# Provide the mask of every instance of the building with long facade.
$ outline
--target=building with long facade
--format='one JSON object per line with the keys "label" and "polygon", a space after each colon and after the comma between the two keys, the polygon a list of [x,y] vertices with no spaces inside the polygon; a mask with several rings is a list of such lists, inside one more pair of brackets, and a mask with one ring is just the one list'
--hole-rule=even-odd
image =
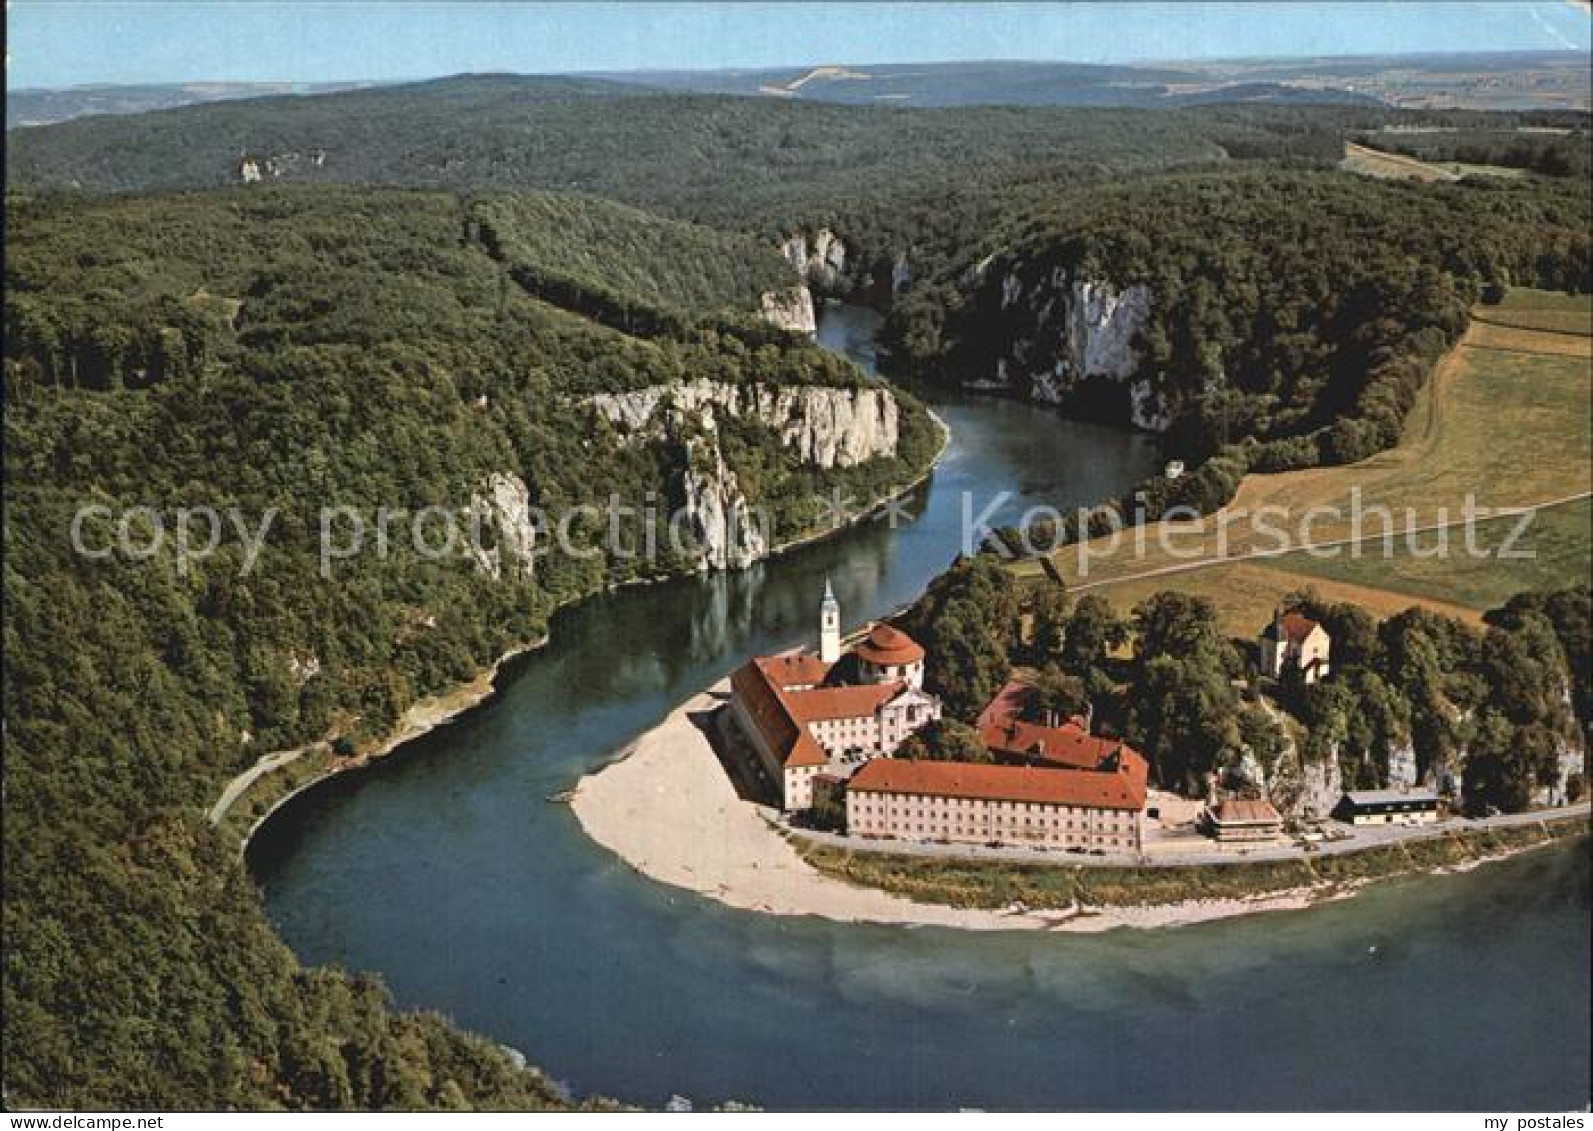
{"label": "building with long facade", "polygon": [[845,791],[847,832],[860,837],[956,843],[1021,845],[1108,852],[1139,852],[1143,843],[1147,780],[1126,761],[1114,771],[1067,770],[1040,767],[884,759],[868,763],[851,776]]}

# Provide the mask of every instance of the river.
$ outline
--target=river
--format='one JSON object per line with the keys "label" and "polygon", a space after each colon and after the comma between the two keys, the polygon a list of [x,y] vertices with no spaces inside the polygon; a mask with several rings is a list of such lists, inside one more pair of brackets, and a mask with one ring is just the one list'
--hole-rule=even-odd
{"label": "river", "polygon": [[[746,913],[643,879],[585,837],[567,806],[545,802],[747,655],[812,638],[825,577],[832,578],[849,625],[911,600],[957,551],[964,490],[984,501],[1011,490],[1007,516],[1034,502],[1083,505],[1120,490],[1156,463],[1152,443],[1007,400],[932,397],[954,436],[941,468],[910,500],[917,521],[894,532],[875,522],[746,571],[599,596],[558,616],[549,646],[515,665],[495,701],[367,771],[332,781],[293,800],[255,838],[249,859],[279,931],[303,959],[381,973],[402,1006],[432,1009],[520,1050],[570,1089],[655,1106],[677,1092],[703,1106],[734,1098],[773,1108],[1034,1109],[1522,1109],[1583,1107],[1589,1097],[1589,867],[1586,844],[1532,854],[1459,876],[1393,881],[1340,904],[1158,932],[1061,935],[858,926]],[[820,328],[825,344],[872,363],[872,316],[851,308],[828,308]]]}

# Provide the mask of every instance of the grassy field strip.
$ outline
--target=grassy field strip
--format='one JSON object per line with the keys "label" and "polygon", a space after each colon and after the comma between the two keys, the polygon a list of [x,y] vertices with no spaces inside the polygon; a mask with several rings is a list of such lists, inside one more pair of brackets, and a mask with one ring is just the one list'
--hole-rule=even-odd
{"label": "grassy field strip", "polygon": [[1252,640],[1290,595],[1310,588],[1324,602],[1356,604],[1378,619],[1388,618],[1415,606],[1474,625],[1481,623],[1481,610],[1442,598],[1355,583],[1315,574],[1290,571],[1282,562],[1247,561],[1179,576],[1173,587],[1165,580],[1151,579],[1112,585],[1099,591],[1121,613],[1126,613],[1159,591],[1174,587],[1181,593],[1206,599],[1212,604],[1223,633],[1232,639]]}
{"label": "grassy field strip", "polygon": [[[1373,534],[1266,549],[1256,550],[1177,563],[1134,574],[1123,575],[1092,582],[1069,583],[1070,592],[1080,592],[1103,586],[1127,583],[1259,559],[1284,558],[1308,553],[1312,551],[1355,546],[1376,539],[1407,539],[1412,535],[1462,527],[1469,520],[1456,519],[1406,527],[1386,535],[1381,531]],[[1486,521],[1493,522],[1537,512],[1593,497],[1593,491],[1583,491],[1526,507],[1493,509]]]}
{"label": "grassy field strip", "polygon": [[[1471,347],[1475,339],[1491,340],[1488,328],[1473,325],[1459,347],[1441,362],[1410,414],[1402,444],[1357,464],[1247,477],[1227,509],[1195,522],[1154,525],[1142,556],[1134,554],[1134,537],[1124,537],[1114,549],[1108,538],[1062,549],[1052,557],[1058,572],[1071,587],[1150,575],[1159,567],[1190,567],[1160,546],[1154,532],[1160,527],[1187,546],[1198,533],[1214,540],[1217,529],[1228,529],[1227,557],[1242,558],[1248,550],[1273,548],[1278,538],[1237,519],[1264,511],[1297,516],[1324,506],[1345,512],[1356,491],[1363,507],[1385,506],[1398,511],[1397,525],[1437,528],[1448,523],[1469,494],[1478,506],[1501,512],[1539,508],[1572,499],[1593,488],[1593,435],[1587,422],[1593,410],[1593,388],[1585,358],[1560,355],[1565,335],[1510,330],[1532,342],[1549,341],[1549,349],[1530,353]],[[1311,544],[1349,539],[1354,532],[1346,512],[1341,521],[1329,514],[1312,532]]]}
{"label": "grassy field strip", "polygon": [[1300,555],[1276,560],[1258,568],[1289,582],[1290,589],[1329,584],[1365,588],[1376,587],[1404,603],[1457,604],[1460,609],[1481,610],[1497,607],[1522,590],[1559,588],[1586,579],[1593,538],[1593,505],[1587,497],[1536,511],[1525,530],[1512,518],[1479,522],[1474,536],[1477,553],[1451,545],[1455,552],[1439,557],[1432,544],[1416,547],[1393,545],[1390,553],[1322,558]]}
{"label": "grassy field strip", "polygon": [[1405,155],[1388,153],[1346,141],[1343,166],[1350,171],[1381,178],[1399,178],[1429,181],[1457,181],[1461,179],[1459,175],[1448,170]]}
{"label": "grassy field strip", "polygon": [[1593,338],[1568,331],[1549,330],[1497,323],[1483,319],[1475,321],[1466,341],[1467,348],[1484,349],[1546,357],[1593,358]]}

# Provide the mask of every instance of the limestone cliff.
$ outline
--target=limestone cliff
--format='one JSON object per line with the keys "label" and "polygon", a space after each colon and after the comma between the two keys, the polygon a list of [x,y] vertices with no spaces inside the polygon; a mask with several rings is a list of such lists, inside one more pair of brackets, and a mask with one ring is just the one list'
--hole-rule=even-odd
{"label": "limestone cliff", "polygon": [[279,179],[286,175],[301,174],[309,169],[324,167],[326,160],[326,150],[317,149],[304,153],[295,151],[272,155],[246,155],[240,158],[235,169],[236,178],[240,182],[246,184]]}
{"label": "limestone cliff", "polygon": [[496,580],[508,577],[530,580],[534,573],[535,530],[531,515],[529,489],[522,477],[511,473],[493,473],[473,493],[471,504],[472,528],[469,546],[479,568]]}
{"label": "limestone cliff", "polygon": [[823,469],[852,467],[871,459],[895,456],[899,437],[899,406],[891,390],[882,387],[776,386],[761,384],[740,385],[701,379],[688,382],[653,386],[628,392],[593,395],[586,402],[629,437],[646,440],[662,435],[671,412],[696,414],[711,428],[717,413],[737,418],[750,417],[775,431],[784,445],[804,463]]}
{"label": "limestone cliff", "polygon": [[682,453],[676,496],[682,518],[697,543],[702,569],[742,568],[764,556],[770,550],[769,528],[724,457],[719,437],[721,420],[749,420],[769,429],[798,463],[821,469],[845,468],[898,454],[900,406],[889,389],[864,387],[737,385],[703,379],[589,397],[585,403],[618,432],[621,443],[665,443]]}
{"label": "limestone cliff", "polygon": [[1324,818],[1330,814],[1342,796],[1344,784],[1341,766],[1336,750],[1322,759],[1308,759],[1302,753],[1292,734],[1286,732],[1284,751],[1265,779],[1266,792],[1282,814],[1304,819]]}
{"label": "limestone cliff", "polygon": [[743,568],[764,557],[769,547],[764,525],[749,503],[735,475],[726,465],[719,445],[712,440],[693,439],[686,444],[686,468],[682,474],[683,516],[700,549],[702,568],[718,570]]}
{"label": "limestone cliff", "polygon": [[1573,780],[1580,780],[1585,795],[1587,760],[1586,753],[1580,746],[1562,738],[1557,742],[1555,775],[1552,783],[1539,786],[1533,793],[1533,803],[1539,805],[1567,805],[1571,799],[1571,787]]}
{"label": "limestone cliff", "polygon": [[898,294],[908,289],[912,281],[912,270],[907,252],[903,251],[898,254],[892,266],[891,275],[891,288],[892,294]]}
{"label": "limestone cliff", "polygon": [[817,333],[817,325],[812,295],[806,285],[798,285],[787,290],[767,292],[761,296],[761,317],[770,323],[788,331],[813,339]]}
{"label": "limestone cliff", "polygon": [[843,241],[827,228],[820,228],[811,235],[799,232],[788,237],[780,247],[781,252],[804,280],[824,290],[836,289],[847,269],[848,250]]}
{"label": "limestone cliff", "polygon": [[1164,431],[1169,423],[1166,404],[1154,375],[1143,372],[1140,340],[1149,323],[1154,295],[1142,284],[1119,285],[1057,267],[1045,270],[1019,262],[1005,264],[992,257],[965,274],[964,284],[983,290],[988,332],[998,344],[985,372],[968,374],[969,384],[1010,389],[1043,402],[1068,406],[1090,391],[1104,389],[1120,406],[1117,413],[1125,422],[1150,431]]}

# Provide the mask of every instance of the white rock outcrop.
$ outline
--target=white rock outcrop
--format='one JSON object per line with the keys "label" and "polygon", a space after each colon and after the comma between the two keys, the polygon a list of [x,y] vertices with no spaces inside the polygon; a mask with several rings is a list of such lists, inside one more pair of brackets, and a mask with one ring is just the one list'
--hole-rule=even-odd
{"label": "white rock outcrop", "polygon": [[[471,505],[472,525],[469,540],[469,548],[480,569],[497,581],[507,577],[529,580],[534,576],[536,533],[531,514],[529,489],[524,480],[516,474],[501,472],[491,474],[472,495]],[[489,525],[495,536],[491,548],[484,545],[483,533]]]}
{"label": "white rock outcrop", "polygon": [[752,419],[775,431],[781,444],[805,464],[822,469],[845,468],[896,454],[900,435],[899,405],[890,389],[874,387],[738,385],[701,379],[623,392],[593,395],[584,402],[619,433],[621,443],[677,442],[686,456],[678,479],[680,507],[672,521],[682,522],[695,541],[701,569],[744,568],[769,552],[769,525],[750,503],[734,471],[727,464],[717,437],[722,419]]}
{"label": "white rock outcrop", "polygon": [[1291,741],[1286,752],[1275,767],[1274,779],[1268,783],[1270,795],[1282,813],[1302,818],[1325,818],[1331,813],[1342,796],[1344,786],[1341,769],[1336,752],[1320,760],[1305,760]]}
{"label": "white rock outcrop", "polygon": [[812,236],[799,232],[786,238],[780,246],[781,253],[792,265],[804,280],[824,288],[833,287],[846,270],[848,250],[843,241],[827,228],[820,228]]}
{"label": "white rock outcrop", "polygon": [[813,339],[817,333],[817,323],[812,295],[807,286],[800,284],[787,290],[767,292],[761,296],[760,313],[764,320],[785,330]]}
{"label": "white rock outcrop", "polygon": [[901,293],[910,286],[912,279],[912,271],[907,252],[900,252],[893,263],[891,275],[891,289],[893,294]]}
{"label": "white rock outcrop", "polygon": [[1580,747],[1562,740],[1557,744],[1555,781],[1551,784],[1534,789],[1532,799],[1535,805],[1558,806],[1568,804],[1570,800],[1569,789],[1572,778],[1583,775],[1585,766],[1585,755]]}
{"label": "white rock outcrop", "polygon": [[695,440],[687,443],[687,467],[682,476],[683,504],[680,517],[687,525],[699,548],[702,569],[743,569],[768,553],[768,542],[763,523],[748,502],[735,475],[727,466],[717,443]]}
{"label": "white rock outcrop", "polygon": [[1388,788],[1401,789],[1415,788],[1420,782],[1416,752],[1413,745],[1408,742],[1391,746],[1388,753],[1387,776]]}
{"label": "white rock outcrop", "polygon": [[319,168],[325,166],[326,152],[320,148],[303,153],[295,151],[271,155],[247,154],[240,157],[235,168],[235,174],[238,181],[247,184],[277,179],[302,172],[308,167]]}
{"label": "white rock outcrop", "polygon": [[823,469],[851,467],[876,458],[895,456],[899,439],[899,406],[891,390],[875,387],[860,387],[741,385],[699,379],[688,382],[654,386],[622,393],[596,394],[586,401],[606,419],[634,440],[656,439],[668,434],[671,413],[694,414],[707,428],[715,427],[717,414],[735,418],[752,418],[777,432],[783,445],[794,451],[802,462]]}
{"label": "white rock outcrop", "polygon": [[1018,264],[992,276],[988,259],[969,271],[968,282],[999,287],[999,308],[1004,319],[1013,322],[1012,337],[1002,355],[995,359],[993,373],[977,380],[982,386],[994,382],[1046,403],[1064,403],[1083,380],[1096,379],[1126,383],[1130,423],[1144,430],[1163,431],[1169,424],[1166,405],[1153,380],[1142,374],[1137,341],[1148,324],[1154,296],[1143,283],[1118,287],[1106,281],[1074,276],[1059,267],[1038,278],[1029,278]]}

